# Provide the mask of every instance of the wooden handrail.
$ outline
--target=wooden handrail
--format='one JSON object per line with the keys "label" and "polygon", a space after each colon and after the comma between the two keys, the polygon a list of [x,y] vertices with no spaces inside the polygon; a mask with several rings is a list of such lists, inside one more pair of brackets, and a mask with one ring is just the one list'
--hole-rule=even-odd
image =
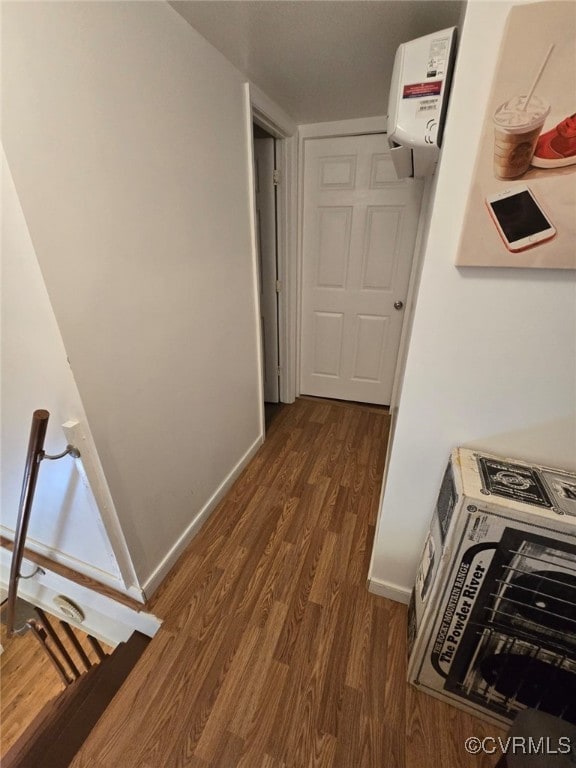
{"label": "wooden handrail", "polygon": [[[137,600],[107,585],[102,583],[87,575],[74,570],[67,566],[35,551],[25,547],[22,558],[39,566],[40,571],[49,571],[92,591],[97,592],[125,605],[138,612],[146,608],[146,602]],[[0,547],[12,552],[14,548],[14,542],[6,537],[0,534]]]}
{"label": "wooden handrail", "polygon": [[11,637],[28,629],[28,622],[21,628],[16,629],[14,625],[18,584],[21,577],[20,570],[34,497],[40,463],[44,458],[53,460],[61,458],[69,454],[79,458],[79,451],[69,444],[63,453],[55,455],[47,455],[44,450],[44,444],[49,418],[49,411],[42,409],[38,409],[33,412],[21,494],[17,519],[10,572],[7,605],[7,636]]}
{"label": "wooden handrail", "polygon": [[44,443],[49,417],[49,412],[40,408],[33,413],[20,501],[15,533],[14,546],[10,571],[7,608],[7,633],[9,638],[18,631],[14,626],[16,601],[20,576],[20,570],[24,549],[40,464],[44,454]]}

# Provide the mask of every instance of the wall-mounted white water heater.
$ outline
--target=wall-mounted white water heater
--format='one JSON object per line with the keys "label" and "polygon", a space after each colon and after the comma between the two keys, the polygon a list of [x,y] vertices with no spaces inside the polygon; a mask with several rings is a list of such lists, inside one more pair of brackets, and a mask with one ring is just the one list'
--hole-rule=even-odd
{"label": "wall-mounted white water heater", "polygon": [[456,49],[456,26],[401,44],[396,52],[389,99],[388,140],[396,172],[399,178],[428,176],[434,173],[441,144]]}

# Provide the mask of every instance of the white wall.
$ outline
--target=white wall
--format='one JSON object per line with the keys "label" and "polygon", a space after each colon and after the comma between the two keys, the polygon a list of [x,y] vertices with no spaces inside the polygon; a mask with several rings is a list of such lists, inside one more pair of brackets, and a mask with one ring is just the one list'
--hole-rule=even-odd
{"label": "white wall", "polygon": [[468,6],[460,47],[422,273],[414,324],[370,571],[371,590],[400,599],[407,599],[413,584],[416,568],[447,458],[452,447],[464,445],[575,470],[576,466],[576,288],[574,272],[494,269],[457,269],[454,264],[474,163],[499,48],[510,3],[471,1]]}
{"label": "white wall", "polygon": [[[34,410],[45,407],[50,413],[45,449],[53,455],[64,450],[67,440],[61,426],[64,422],[78,421],[89,441],[90,437],[83,406],[66,355],[6,160],[2,156],[1,301],[2,334],[1,355],[2,384],[1,395],[1,472],[0,495],[2,515],[1,530],[11,540],[14,536],[31,419]],[[79,472],[80,462],[67,457],[57,461],[44,461],[41,466],[28,531],[27,546],[59,562],[125,592],[121,572],[103,521],[98,512],[96,501]],[[7,584],[7,574],[3,573],[3,579]],[[136,583],[128,580],[128,587]]]}
{"label": "white wall", "polygon": [[154,585],[232,474],[258,446],[262,436],[256,301],[248,187],[249,142],[242,76],[167,4],[153,2],[93,3],[3,3],[3,46],[4,144],[48,291],[138,576]]}

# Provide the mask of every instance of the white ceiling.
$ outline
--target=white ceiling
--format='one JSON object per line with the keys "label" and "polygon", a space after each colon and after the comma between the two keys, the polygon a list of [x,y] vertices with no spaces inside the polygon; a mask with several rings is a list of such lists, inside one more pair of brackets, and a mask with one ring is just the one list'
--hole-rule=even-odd
{"label": "white ceiling", "polygon": [[390,79],[395,52],[401,42],[458,24],[463,3],[458,0],[176,0],[170,3],[187,21],[293,118],[298,124],[386,114]]}

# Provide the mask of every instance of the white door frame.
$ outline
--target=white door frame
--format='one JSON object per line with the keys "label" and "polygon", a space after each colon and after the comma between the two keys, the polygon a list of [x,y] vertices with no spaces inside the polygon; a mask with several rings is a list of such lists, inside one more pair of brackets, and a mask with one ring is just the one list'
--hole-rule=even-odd
{"label": "white door frame", "polygon": [[[298,148],[297,127],[290,117],[253,84],[245,83],[245,94],[249,121],[250,159],[252,164],[252,123],[259,125],[276,139],[277,167],[280,173],[280,182],[277,193],[278,278],[280,282],[280,290],[278,295],[279,321],[278,325],[280,378],[279,397],[281,402],[292,403],[297,395],[296,377],[297,361],[299,355],[297,333],[297,205],[296,201],[297,187],[297,152]],[[250,187],[251,205],[254,206],[254,182],[252,170],[250,169]],[[262,373],[263,360],[262,349],[260,349],[260,364]]]}
{"label": "white door frame", "polygon": [[255,161],[254,167],[256,190],[257,235],[260,287],[261,333],[263,345],[264,397],[265,403],[279,403],[279,362],[278,303],[277,224],[277,193],[274,181],[274,172],[277,168],[276,159],[276,140],[254,123],[253,146]]}
{"label": "white door frame", "polygon": [[[281,371],[280,380],[280,402],[291,403],[300,393],[300,349],[303,236],[302,222],[304,154],[304,142],[310,139],[387,132],[387,116],[380,116],[297,126],[289,116],[251,82],[244,85],[250,161],[252,165],[252,124],[257,123],[277,139],[277,163],[282,177],[278,192],[278,269],[282,288],[279,295],[279,355]],[[426,178],[414,256],[403,320],[403,326],[390,408],[392,415],[397,411],[409,343],[423,253],[428,210],[435,178]],[[249,170],[251,205],[254,205],[254,180],[251,166]],[[262,429],[264,431],[263,396],[262,392]],[[257,266],[254,238],[255,280]],[[260,348],[260,367],[262,372],[263,358]]]}
{"label": "white door frame", "polygon": [[[298,298],[296,310],[298,352],[296,364],[297,381],[300,382],[300,349],[303,248],[303,204],[305,141],[314,139],[339,137],[378,133],[387,133],[387,116],[377,116],[357,119],[303,125],[299,126],[299,171],[298,191],[299,195],[298,220],[297,294]],[[426,178],[425,183],[407,295],[403,315],[403,321],[390,406],[390,411],[394,416],[397,410],[406,361],[414,312],[424,244],[423,241],[432,186],[432,178]],[[297,394],[300,394],[298,383]],[[390,437],[389,446],[393,442]]]}

